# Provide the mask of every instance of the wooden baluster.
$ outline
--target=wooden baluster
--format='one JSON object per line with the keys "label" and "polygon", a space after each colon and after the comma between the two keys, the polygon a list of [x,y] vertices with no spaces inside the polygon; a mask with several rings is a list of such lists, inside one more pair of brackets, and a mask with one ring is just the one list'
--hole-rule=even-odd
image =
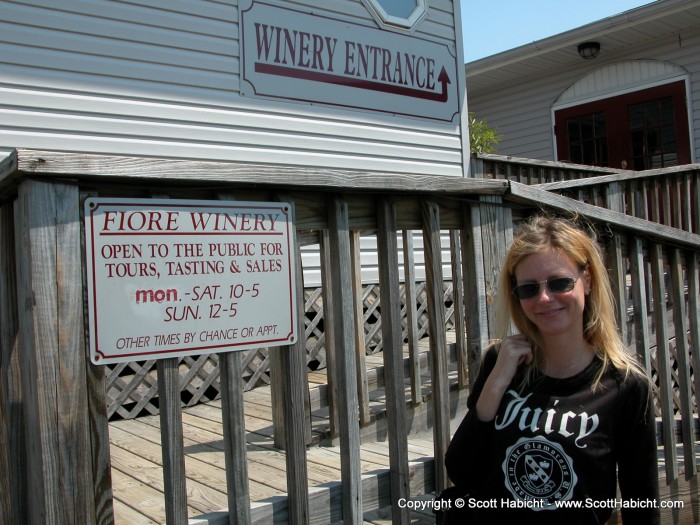
{"label": "wooden baluster", "polygon": [[416,305],[415,270],[413,232],[410,230],[404,230],[403,235],[404,286],[404,290],[406,309],[406,319],[408,343],[409,364],[411,389],[411,399],[414,407],[422,403],[421,371],[420,370],[420,355],[418,335],[418,324]]}
{"label": "wooden baluster", "polygon": [[439,214],[439,207],[434,201],[424,200],[422,204],[423,228],[426,271],[426,285],[428,301],[428,317],[430,334],[429,338],[432,363],[431,374],[434,421],[433,431],[436,480],[435,486],[437,491],[443,491],[449,483],[444,463],[444,459],[450,437],[449,401],[447,351],[444,324],[443,280]]}
{"label": "wooden baluster", "polygon": [[[241,351],[219,353],[220,385],[222,404],[222,430],[224,438],[224,447],[227,489],[229,524],[233,525],[250,523],[250,499],[247,463],[248,463],[243,392],[245,384],[242,377],[243,371],[242,363],[243,359]],[[217,195],[220,200],[234,200],[234,196],[222,192]]]}
{"label": "wooden baluster", "polygon": [[689,361],[688,330],[688,322],[686,317],[685,290],[680,248],[671,250],[671,257],[670,266],[672,281],[673,325],[675,330],[676,352],[678,383],[677,390],[680,400],[680,408],[682,424],[685,475],[686,479],[691,479],[697,472],[695,449],[694,420],[692,410],[692,397]]}
{"label": "wooden baluster", "polygon": [[[354,229],[350,234],[351,263],[353,298],[355,309],[355,330],[356,370],[360,425],[364,427],[370,424],[371,420],[370,416],[366,361],[366,344],[363,309],[363,287],[361,271],[360,232]],[[381,295],[379,300],[383,302]]]}
{"label": "wooden baluster", "polygon": [[360,460],[360,439],[359,434],[354,322],[354,309],[351,273],[351,253],[349,233],[349,219],[347,203],[340,197],[328,199],[328,215],[330,255],[336,266],[331,276],[333,295],[334,325],[338,389],[338,411],[341,453],[341,472],[343,519],[345,524],[355,524],[362,521],[362,490]]}
{"label": "wooden baluster", "polygon": [[649,328],[648,313],[647,290],[645,272],[645,266],[643,250],[643,241],[637,237],[632,237],[630,245],[630,257],[632,288],[632,295],[634,318],[634,323],[636,350],[637,358],[651,378],[651,354],[649,336],[650,332]]}
{"label": "wooden baluster", "polygon": [[480,365],[482,352],[487,344],[488,323],[485,299],[486,295],[485,287],[481,231],[480,212],[479,205],[465,205],[462,210],[463,222],[462,237],[461,241],[465,292],[464,293],[466,311],[468,312],[467,321],[468,354],[467,358],[469,383],[473,385]]}
{"label": "wooden baluster", "polygon": [[333,264],[332,255],[330,249],[329,232],[323,229],[320,233],[321,274],[323,302],[323,318],[327,368],[327,395],[329,415],[329,438],[334,439],[339,436],[338,425],[338,407],[337,403],[338,395],[337,368],[336,363],[335,336],[334,332],[336,324],[333,303],[333,288],[331,279]]}
{"label": "wooden baluster", "polygon": [[460,232],[457,230],[450,230],[450,249],[452,256],[451,260],[454,322],[454,329],[456,336],[456,359],[458,374],[458,385],[460,389],[465,388],[468,383],[468,370],[467,365],[468,361],[466,340],[465,323],[464,286],[462,272],[463,268],[462,259],[462,251],[460,245]]}
{"label": "wooden baluster", "polygon": [[659,376],[659,388],[662,422],[662,436],[664,451],[666,477],[668,484],[678,478],[678,469],[676,459],[675,428],[672,383],[670,364],[666,300],[666,287],[664,277],[664,257],[662,246],[653,242],[650,253],[652,272],[652,281],[654,300],[654,311],[656,323],[657,361],[657,369]]}
{"label": "wooden baluster", "polygon": [[302,264],[299,243],[295,241],[297,313],[297,339],[294,344],[280,347],[282,368],[284,372],[281,378],[285,404],[284,417],[288,499],[288,520],[290,524],[300,525],[309,523],[308,471],[306,445],[309,435],[308,394],[305,327],[304,318],[304,292]]}
{"label": "wooden baluster", "polygon": [[393,203],[384,198],[379,204],[378,215],[378,251],[379,273],[382,302],[382,329],[383,355],[390,462],[392,514],[392,523],[410,524],[410,510],[404,505],[400,507],[399,502],[410,496],[408,458],[405,389],[403,371],[403,343],[401,323],[401,302],[399,292],[400,286],[397,238],[396,211]]}

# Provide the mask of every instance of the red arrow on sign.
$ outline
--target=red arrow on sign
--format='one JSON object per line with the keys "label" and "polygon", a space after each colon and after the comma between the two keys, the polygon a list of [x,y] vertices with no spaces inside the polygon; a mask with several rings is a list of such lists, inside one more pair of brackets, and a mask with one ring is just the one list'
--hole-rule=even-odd
{"label": "red arrow on sign", "polygon": [[389,84],[331,74],[264,63],[255,63],[255,71],[259,73],[313,81],[326,83],[354,88],[383,92],[398,95],[440,102],[445,103],[448,99],[447,84],[451,83],[448,75],[443,65],[437,81],[442,84],[442,92],[431,92]]}

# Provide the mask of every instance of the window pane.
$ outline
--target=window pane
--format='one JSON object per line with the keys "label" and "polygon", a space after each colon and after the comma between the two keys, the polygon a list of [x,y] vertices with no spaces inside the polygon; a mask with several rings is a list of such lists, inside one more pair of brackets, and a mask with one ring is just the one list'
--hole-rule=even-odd
{"label": "window pane", "polygon": [[594,132],[593,119],[590,117],[583,117],[581,120],[581,136],[582,140],[591,140],[594,136]]}
{"label": "window pane", "polygon": [[657,102],[651,102],[644,105],[645,119],[645,126],[650,127],[657,125],[660,119],[659,116],[659,110]]}
{"label": "window pane", "polygon": [[673,166],[679,165],[678,164],[678,157],[676,153],[671,153],[673,154],[664,154],[663,157],[663,163],[664,167]]}
{"label": "window pane", "polygon": [[601,137],[606,136],[605,116],[601,113],[600,113],[593,116],[594,120],[594,128],[596,137]]}
{"label": "window pane", "polygon": [[577,142],[580,140],[581,136],[578,121],[577,119],[572,119],[567,122],[567,130],[570,143],[571,142]]}
{"label": "window pane", "polygon": [[569,148],[569,160],[572,162],[580,164],[582,163],[582,158],[579,146],[577,145],[570,145]]}
{"label": "window pane", "polygon": [[677,162],[677,140],[674,120],[673,101],[672,97],[664,97],[664,98],[629,106],[630,137],[632,144],[634,170],[640,170],[675,165],[667,163]]}
{"label": "window pane", "polygon": [[660,143],[657,132],[654,130],[647,131],[646,140],[647,154],[653,154],[660,153],[661,148]]}
{"label": "window pane", "polygon": [[567,129],[569,160],[576,163],[601,166],[607,166],[608,159],[606,126],[605,115],[601,112],[568,119],[566,123]]}
{"label": "window pane", "polygon": [[676,137],[674,128],[670,126],[665,127],[660,129],[660,133],[662,142],[662,147],[663,151],[667,152],[672,151],[676,151]]}
{"label": "window pane", "polygon": [[637,131],[632,133],[631,132],[632,145],[633,157],[640,157],[644,155],[644,133],[641,131]]}
{"label": "window pane", "polygon": [[607,139],[597,139],[596,144],[597,159],[596,165],[601,166],[608,166],[608,154]]}
{"label": "window pane", "polygon": [[664,98],[660,102],[660,123],[668,125],[670,123],[671,125],[674,121],[673,105],[671,97]]}
{"label": "window pane", "polygon": [[630,129],[635,130],[643,127],[644,117],[643,107],[640,105],[635,105],[629,107],[630,119]]}
{"label": "window pane", "polygon": [[400,18],[409,18],[417,6],[416,0],[378,0],[378,4],[382,6],[388,15]]}

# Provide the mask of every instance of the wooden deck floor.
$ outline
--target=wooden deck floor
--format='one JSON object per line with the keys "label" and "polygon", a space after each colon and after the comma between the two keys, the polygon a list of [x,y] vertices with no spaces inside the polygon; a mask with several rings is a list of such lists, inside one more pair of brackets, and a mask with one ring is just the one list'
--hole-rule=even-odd
{"label": "wooden deck floor", "polygon": [[[159,416],[146,416],[135,419],[110,422],[110,436],[115,519],[117,524],[138,524],[165,523],[165,516],[159,422]],[[183,409],[183,428],[190,524],[227,523],[223,509],[228,508],[223,448],[221,400]],[[284,452],[273,446],[270,387],[261,387],[244,393],[251,517],[254,523],[272,523],[271,516],[274,510],[275,521],[286,516],[286,468]],[[309,446],[307,453],[310,499],[313,511],[312,523],[331,523],[339,521],[340,467],[339,446]],[[378,490],[379,486],[388,486],[389,453],[387,441],[376,441],[370,432],[370,438],[364,439],[361,448],[363,480],[363,501],[374,510],[365,516],[367,523],[391,523],[390,515],[384,507],[390,503],[386,489]],[[424,430],[410,438],[408,449],[412,472],[411,493],[416,496],[432,491],[433,447],[431,430]],[[312,428],[317,435],[327,432],[328,424],[324,409],[314,412]],[[322,388],[325,382],[325,372],[317,372],[310,375],[310,389]],[[433,514],[414,513],[414,524],[434,523]],[[382,358],[368,356],[368,368],[373,369],[373,361]]]}
{"label": "wooden deck floor", "polygon": [[[115,521],[117,525],[165,523],[159,416],[146,416],[135,419],[110,422],[110,435]],[[190,525],[227,525],[227,503],[223,447],[221,401],[215,401],[183,409],[183,428]],[[261,387],[244,394],[249,484],[252,522],[260,524],[286,522],[286,466],[284,453],[273,446],[271,400],[269,387]],[[326,442],[310,446],[307,451],[311,524],[326,525],[340,521],[340,450]],[[380,423],[364,430],[361,452],[363,479],[363,504],[371,510],[364,515],[365,523],[384,525],[391,524],[388,469],[389,461],[388,447]],[[433,491],[433,450],[432,433],[428,426],[427,402],[411,413],[412,423],[418,430],[409,436],[408,448],[411,471],[411,495],[417,497]],[[695,523],[693,516],[700,515],[699,490],[682,478],[668,486],[665,482],[663,452],[659,449],[661,499],[686,501],[683,511],[662,511],[663,523]],[[325,371],[309,374],[314,430],[317,442],[328,430],[327,410],[319,407],[325,382]],[[461,391],[455,395],[452,424],[454,431],[463,413],[467,392]],[[412,513],[412,525],[423,525],[436,522],[429,511]],[[368,356],[368,379],[376,378],[381,362],[381,356]],[[382,390],[372,390],[373,408],[378,413],[382,403]],[[682,449],[678,444],[679,471],[683,474]],[[700,443],[696,443],[697,460],[700,465]]]}

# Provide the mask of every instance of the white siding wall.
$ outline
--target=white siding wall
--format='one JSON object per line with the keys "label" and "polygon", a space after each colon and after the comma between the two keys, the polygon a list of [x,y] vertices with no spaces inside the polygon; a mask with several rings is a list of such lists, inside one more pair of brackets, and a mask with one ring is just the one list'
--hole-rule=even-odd
{"label": "white siding wall", "polygon": [[[243,162],[463,176],[462,135],[461,125],[394,117],[377,113],[341,110],[298,103],[272,102],[239,96],[238,8],[235,0],[25,0],[0,2],[0,149],[22,147],[58,150],[237,161]],[[426,20],[420,25],[417,35],[444,43],[456,45],[452,0],[433,0]],[[342,19],[374,27],[375,23],[360,0],[290,1]]]}
{"label": "white siding wall", "polygon": [[693,158],[697,162],[700,158],[700,32],[684,34],[681,46],[676,36],[658,40],[643,47],[635,47],[629,51],[606,54],[592,61],[581,61],[565,69],[556,69],[546,74],[526,75],[516,83],[502,86],[487,93],[469,91],[469,72],[467,68],[467,85],[469,108],[480,119],[486,120],[490,126],[497,128],[503,138],[496,151],[501,154],[546,160],[555,160],[552,138],[553,128],[551,109],[561,94],[579,78],[604,65],[627,60],[645,59],[666,61],[686,70],[690,77],[692,118],[690,122]]}

